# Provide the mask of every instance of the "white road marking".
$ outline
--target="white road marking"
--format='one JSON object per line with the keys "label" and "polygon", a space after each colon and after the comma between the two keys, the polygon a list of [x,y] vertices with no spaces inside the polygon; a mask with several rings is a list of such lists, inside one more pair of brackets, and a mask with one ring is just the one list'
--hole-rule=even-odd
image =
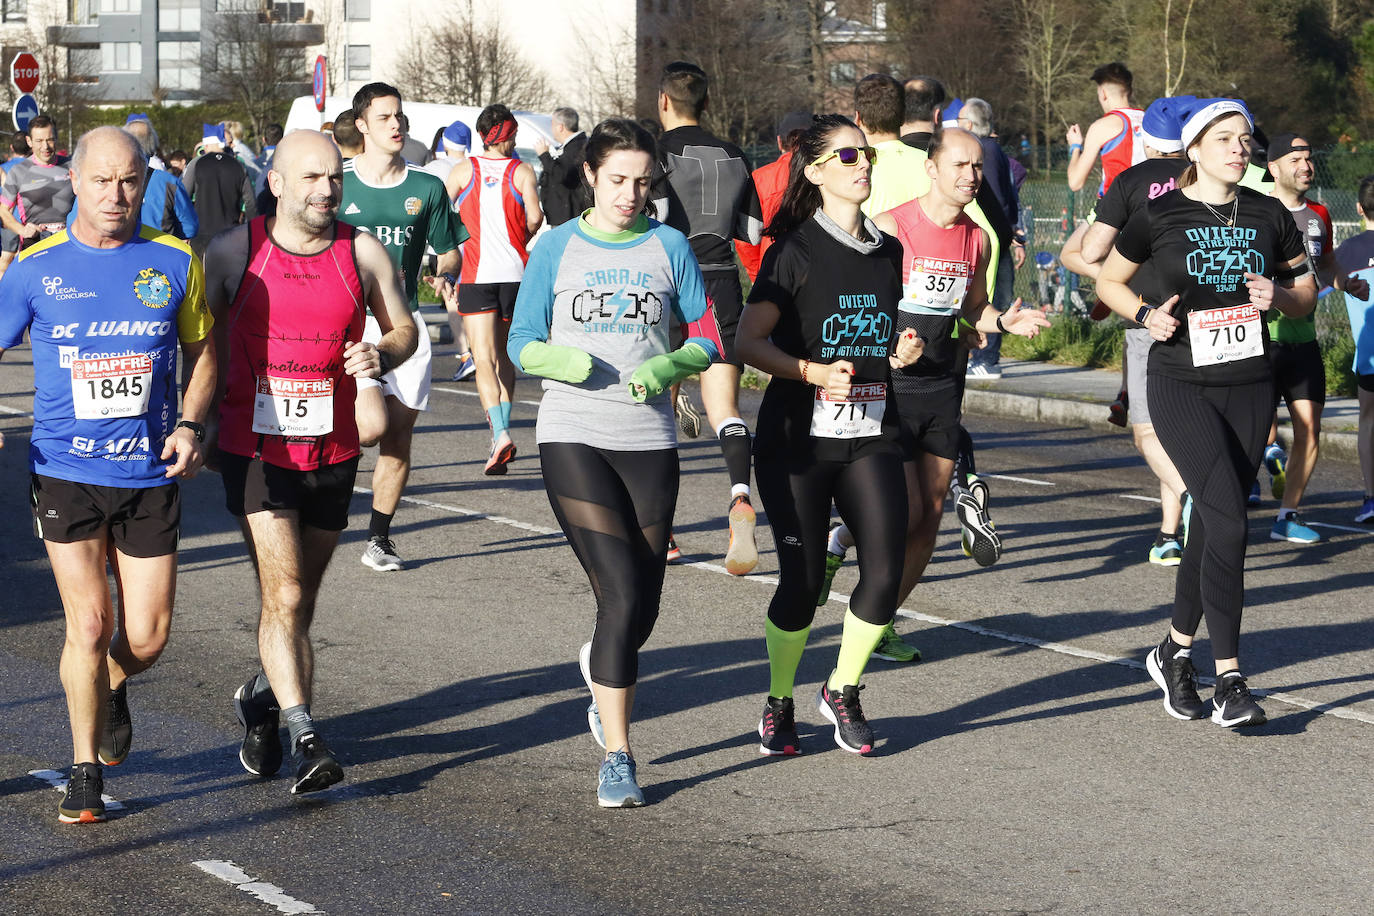
{"label": "white road marking", "polygon": [[[431,385],[431,391],[438,391],[472,397],[478,397],[478,392],[460,389],[456,389],[437,385]],[[521,400],[514,403],[536,407],[540,406],[540,401]]]}
{"label": "white road marking", "polygon": [[[991,629],[978,624],[899,608],[897,615],[935,625],[955,628],[981,636],[1045,650],[1072,657],[1118,665],[1142,671],[1146,669],[1143,662],[1029,636]],[[561,531],[505,517],[409,496],[401,496],[402,502],[541,534],[562,537]],[[1252,693],[1304,709],[1336,717],[1374,725],[1374,715],[1335,705],[1323,703],[1283,692],[1252,688]],[[721,575],[730,575],[722,565],[698,561],[674,565],[693,567]],[[740,578],[761,585],[777,586],[778,581],[775,577],[751,574]],[[849,596],[833,591],[830,597],[848,604]],[[372,490],[355,486],[354,493],[371,494]],[[1216,683],[1213,678],[1199,677],[1200,682],[1210,685]]]}
{"label": "white road marking", "polygon": [[1044,486],[1051,487],[1056,485],[1052,482],[1044,481],[1021,477],[1008,475],[994,474],[981,474],[977,476],[993,479],[1005,480],[1039,486]]}
{"label": "white road marking", "polygon": [[1374,534],[1374,529],[1368,528],[1363,528],[1320,522],[1304,520],[1303,523],[1311,527],[1319,527],[1360,534]]}
{"label": "white road marking", "polygon": [[22,417],[29,417],[33,416],[32,411],[26,411],[2,405],[0,405],[0,413]]}
{"label": "white road marking", "polygon": [[[69,780],[69,774],[49,769],[29,770],[29,775],[47,783],[58,792],[65,793]],[[118,811],[125,810],[123,805],[119,801],[108,795],[102,794],[101,798],[105,805],[107,811]]]}
{"label": "white road marking", "polygon": [[253,896],[284,914],[317,914],[322,912],[313,905],[296,899],[286,894],[280,887],[252,878],[230,860],[201,860],[192,863],[199,869],[234,886],[238,889]]}
{"label": "white road marking", "polygon": [[1116,494],[1118,498],[1155,503],[1157,504],[1161,502],[1160,498],[1133,494]]}

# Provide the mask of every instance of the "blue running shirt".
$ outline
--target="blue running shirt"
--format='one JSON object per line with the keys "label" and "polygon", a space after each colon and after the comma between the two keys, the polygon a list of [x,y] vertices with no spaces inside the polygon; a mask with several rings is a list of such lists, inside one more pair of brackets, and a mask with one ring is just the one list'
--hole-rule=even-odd
{"label": "blue running shirt", "polygon": [[144,226],[137,237],[117,248],[97,249],[78,242],[66,229],[23,251],[0,281],[0,350],[21,344],[26,328],[30,332],[35,376],[34,426],[29,449],[32,473],[87,484],[136,488],[164,485],[168,462],[159,457],[177,418],[177,341],[203,341],[213,325],[206,305],[202,267],[185,241]]}

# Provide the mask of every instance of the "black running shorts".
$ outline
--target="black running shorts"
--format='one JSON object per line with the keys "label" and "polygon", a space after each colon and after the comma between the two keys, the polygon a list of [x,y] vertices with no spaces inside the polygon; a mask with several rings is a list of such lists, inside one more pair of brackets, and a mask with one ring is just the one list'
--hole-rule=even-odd
{"label": "black running shorts", "polygon": [[743,307],[743,296],[738,274],[733,271],[707,273],[703,275],[705,292],[709,303],[713,308],[725,349],[721,360],[741,369],[743,365],[736,355],[735,338]]}
{"label": "black running shorts", "polygon": [[138,558],[162,557],[177,551],[181,510],[178,484],[174,482],[148,488],[131,488],[86,484],[33,474],[31,478],[31,505],[37,537],[56,543],[72,543],[98,537],[101,532],[108,532],[110,540],[122,554]]}
{"label": "black running shorts", "polygon": [[520,282],[502,282],[498,283],[476,283],[460,284],[458,292],[458,311],[460,315],[474,315],[495,312],[501,320],[508,322],[512,320],[514,306],[520,286]]}
{"label": "black running shorts", "polygon": [[1326,397],[1326,382],[1324,365],[1318,342],[1312,341],[1298,344],[1270,343],[1269,357],[1274,377],[1276,406],[1280,400],[1289,403],[1299,400],[1305,400],[1324,405]]}
{"label": "black running shorts", "polygon": [[1370,392],[1374,392],[1374,374],[1357,374],[1357,385],[1360,390]]}
{"label": "black running shorts", "polygon": [[906,461],[916,460],[923,453],[954,460],[959,451],[962,392],[957,388],[947,390],[917,395],[897,393],[896,399],[900,421],[900,439],[903,456]]}
{"label": "black running shorts", "polygon": [[240,518],[260,511],[281,510],[299,512],[301,523],[321,530],[340,531],[347,527],[350,503],[360,456],[308,471],[284,468],[255,459],[221,452],[219,461],[226,494],[226,507],[230,514]]}

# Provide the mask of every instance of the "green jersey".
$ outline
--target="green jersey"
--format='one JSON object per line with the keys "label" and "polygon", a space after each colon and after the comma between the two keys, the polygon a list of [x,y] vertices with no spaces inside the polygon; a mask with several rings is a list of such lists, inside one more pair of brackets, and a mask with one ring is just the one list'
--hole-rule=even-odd
{"label": "green jersey", "polygon": [[345,163],[343,173],[343,194],[339,219],[371,233],[384,245],[402,276],[405,290],[412,310],[419,309],[417,294],[420,267],[427,245],[441,255],[456,248],[470,237],[448,198],[444,183],[433,174],[408,164],[403,178],[398,183],[383,187],[368,184],[356,172],[352,160]]}

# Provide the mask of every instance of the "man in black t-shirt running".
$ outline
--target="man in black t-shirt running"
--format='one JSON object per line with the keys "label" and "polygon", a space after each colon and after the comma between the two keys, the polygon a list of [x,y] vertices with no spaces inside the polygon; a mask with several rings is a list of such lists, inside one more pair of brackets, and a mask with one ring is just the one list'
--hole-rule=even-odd
{"label": "man in black t-shirt running", "polygon": [[754,536],[755,516],[750,499],[751,437],[739,411],[738,392],[742,365],[735,353],[734,338],[743,304],[732,238],[758,245],[762,231],[762,211],[747,160],[738,147],[714,137],[700,127],[699,120],[708,103],[708,75],[695,64],[674,61],[665,68],[658,96],[658,114],[665,130],[659,141],[658,179],[667,178],[655,189],[657,218],[687,235],[703,274],[708,302],[714,307],[725,347],[724,359],[701,374],[702,397],[710,423],[718,436],[732,487],[729,513],[730,540],[725,559],[726,570],[734,575],[746,575],[758,564]]}

